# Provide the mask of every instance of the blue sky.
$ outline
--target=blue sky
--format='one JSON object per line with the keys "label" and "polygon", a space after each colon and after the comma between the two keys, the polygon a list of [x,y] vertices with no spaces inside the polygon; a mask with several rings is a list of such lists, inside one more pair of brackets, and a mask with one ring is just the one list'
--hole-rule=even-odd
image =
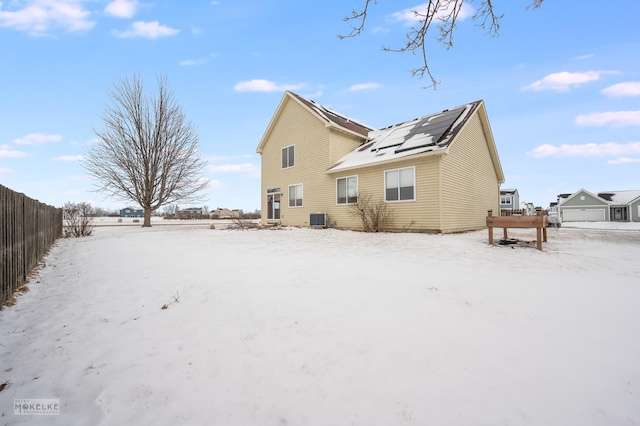
{"label": "blue sky", "polygon": [[96,193],[82,166],[82,153],[95,137],[92,129],[101,127],[100,116],[109,100],[106,91],[118,80],[138,72],[149,92],[155,90],[157,74],[166,76],[186,114],[198,130],[202,154],[209,162],[205,177],[211,182],[204,196],[208,208],[225,207],[252,211],[260,207],[260,156],[254,152],[286,88],[373,127],[383,127],[484,98],[506,180],[503,188],[518,188],[521,200],[545,207],[559,194],[584,188],[592,191],[640,189],[640,43],[637,18],[640,14],[640,2],[633,0],[611,3],[608,10],[599,3],[574,0],[547,0],[539,10],[525,10],[529,0],[494,1],[497,11],[504,14],[498,38],[489,37],[471,21],[472,9],[463,11],[450,51],[436,42],[434,31],[427,43],[431,71],[441,83],[435,90],[423,88],[429,81],[412,78],[408,70],[421,65],[419,56],[382,52],[381,46],[399,47],[411,25],[411,12],[420,2],[380,0],[371,10],[362,36],[339,41],[337,34],[350,31],[342,18],[363,1],[239,0],[235,1],[33,0],[6,0],[0,3],[0,184],[57,207],[68,201],[88,201],[97,207],[118,208],[127,203],[107,199]]}

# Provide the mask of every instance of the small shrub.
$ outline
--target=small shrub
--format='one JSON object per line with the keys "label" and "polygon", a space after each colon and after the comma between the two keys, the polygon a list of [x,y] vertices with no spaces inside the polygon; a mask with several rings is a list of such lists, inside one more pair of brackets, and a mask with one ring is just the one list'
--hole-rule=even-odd
{"label": "small shrub", "polygon": [[356,203],[350,205],[352,214],[354,214],[360,221],[364,232],[383,232],[389,228],[391,224],[393,211],[389,204],[382,200],[373,201],[371,194],[364,192],[358,194]]}
{"label": "small shrub", "polygon": [[94,226],[93,221],[94,210],[89,203],[85,202],[76,203],[72,202],[67,202],[63,207],[64,235],[66,237],[81,237],[91,235]]}

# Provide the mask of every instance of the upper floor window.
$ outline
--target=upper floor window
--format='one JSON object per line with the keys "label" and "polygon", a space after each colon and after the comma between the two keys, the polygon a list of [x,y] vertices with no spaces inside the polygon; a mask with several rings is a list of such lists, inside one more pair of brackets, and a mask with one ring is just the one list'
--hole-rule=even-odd
{"label": "upper floor window", "polygon": [[295,164],[295,147],[296,146],[292,145],[282,149],[282,168],[289,168],[294,166]]}
{"label": "upper floor window", "polygon": [[357,176],[351,176],[349,177],[341,178],[337,179],[337,204],[352,204],[357,202],[358,196],[358,180]]}
{"label": "upper floor window", "polygon": [[415,167],[409,167],[405,168],[385,171],[385,201],[406,201],[415,200]]}
{"label": "upper floor window", "polygon": [[512,202],[512,197],[507,195],[508,196],[503,195],[502,194],[500,203],[503,204],[511,204]]}
{"label": "upper floor window", "polygon": [[294,185],[289,185],[289,207],[299,207],[303,205],[303,184],[298,184]]}

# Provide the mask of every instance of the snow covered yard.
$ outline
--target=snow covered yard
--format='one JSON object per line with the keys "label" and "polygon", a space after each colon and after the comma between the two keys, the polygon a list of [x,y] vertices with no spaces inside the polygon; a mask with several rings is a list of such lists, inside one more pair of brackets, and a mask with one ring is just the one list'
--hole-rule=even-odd
{"label": "snow covered yard", "polygon": [[[451,235],[371,234],[332,230],[211,230],[206,226],[161,226],[150,229],[99,226],[90,238],[59,240],[24,296],[0,313],[0,384],[8,383],[0,395],[0,424],[318,425],[639,425],[640,417],[640,230],[551,229],[541,252],[529,247],[487,246],[487,231]],[[25,398],[60,399],[60,416],[14,416],[12,400]],[[534,241],[536,230],[510,230],[510,235]]]}

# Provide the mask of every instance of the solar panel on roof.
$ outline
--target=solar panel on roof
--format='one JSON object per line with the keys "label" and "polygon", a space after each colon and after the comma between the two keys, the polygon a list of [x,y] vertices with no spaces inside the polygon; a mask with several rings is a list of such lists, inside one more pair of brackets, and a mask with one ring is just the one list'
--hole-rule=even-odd
{"label": "solar panel on roof", "polygon": [[406,137],[412,126],[413,122],[406,122],[394,126],[383,132],[377,137],[374,140],[374,146],[371,148],[374,150],[378,150],[392,147],[400,145],[405,141]]}
{"label": "solar panel on roof", "polygon": [[465,107],[461,107],[444,112],[435,116],[425,117],[416,124],[406,136],[404,142],[394,151],[397,153],[436,144],[447,130],[448,130],[464,111]]}

